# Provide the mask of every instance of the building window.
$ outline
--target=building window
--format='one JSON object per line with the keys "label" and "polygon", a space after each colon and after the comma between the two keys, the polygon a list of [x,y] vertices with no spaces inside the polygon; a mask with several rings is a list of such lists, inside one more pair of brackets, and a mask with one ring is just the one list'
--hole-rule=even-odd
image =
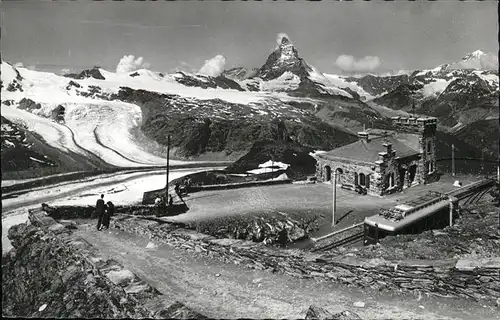
{"label": "building window", "polygon": [[429,172],[429,173],[433,172],[433,165],[432,161],[429,161],[429,166],[428,164]]}
{"label": "building window", "polygon": [[366,183],[365,178],[365,174],[361,173],[359,175],[359,183],[361,186],[365,186]]}
{"label": "building window", "polygon": [[427,153],[430,154],[431,152],[432,143],[429,141],[427,143]]}
{"label": "building window", "polygon": [[325,181],[330,181],[331,179],[331,167],[327,165],[326,167],[325,165]]}
{"label": "building window", "polygon": [[394,173],[390,173],[389,180],[389,185],[391,188],[394,187],[395,182]]}

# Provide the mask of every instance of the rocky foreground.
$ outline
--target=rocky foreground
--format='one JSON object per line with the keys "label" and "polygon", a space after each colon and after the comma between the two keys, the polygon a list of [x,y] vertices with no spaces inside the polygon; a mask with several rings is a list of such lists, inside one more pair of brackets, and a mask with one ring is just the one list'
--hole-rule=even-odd
{"label": "rocky foreground", "polygon": [[[55,220],[41,211],[30,212],[30,222],[11,227],[8,235],[14,248],[2,257],[2,316],[7,317],[76,318],[149,318],[207,319],[207,317],[182,303],[165,296],[115,260],[103,258],[97,249],[83,238],[74,234],[74,230],[80,227],[74,220]],[[362,319],[353,311],[345,311],[334,313],[322,308],[312,305],[305,314],[305,319]]]}
{"label": "rocky foreground", "polygon": [[207,318],[176,301],[167,302],[161,299],[161,293],[139,279],[131,272],[113,260],[103,260],[94,248],[84,241],[68,237],[75,225],[68,221],[59,224],[53,219],[43,215],[30,215],[31,224],[25,223],[12,227],[9,231],[9,238],[15,248],[2,258],[2,316],[9,317],[103,318],[170,318],[201,319]]}

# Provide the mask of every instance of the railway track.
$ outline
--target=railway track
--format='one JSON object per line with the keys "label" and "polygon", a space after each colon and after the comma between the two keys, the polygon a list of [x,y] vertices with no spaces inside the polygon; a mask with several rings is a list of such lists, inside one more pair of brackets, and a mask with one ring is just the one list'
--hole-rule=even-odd
{"label": "railway track", "polygon": [[322,251],[331,249],[358,241],[364,237],[364,231],[363,227],[364,223],[359,223],[354,225],[353,225],[318,238],[314,238],[313,240],[315,244],[314,248],[310,251]]}
{"label": "railway track", "polygon": [[364,238],[364,232],[362,231],[341,239],[320,247],[316,247],[311,251],[315,252],[320,251],[324,251],[336,248],[340,246],[356,242]]}

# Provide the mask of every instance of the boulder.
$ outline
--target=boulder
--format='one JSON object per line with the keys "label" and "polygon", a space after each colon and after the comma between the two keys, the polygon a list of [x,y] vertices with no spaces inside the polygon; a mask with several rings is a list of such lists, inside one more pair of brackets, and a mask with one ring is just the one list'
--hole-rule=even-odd
{"label": "boulder", "polygon": [[333,313],[323,308],[311,305],[307,311],[305,319],[313,319],[324,320],[328,319],[337,320],[341,320],[362,319],[356,313],[349,311],[343,311],[339,313]]}
{"label": "boulder", "polygon": [[207,317],[193,310],[180,302],[177,301],[165,309],[160,310],[155,314],[155,318],[158,319],[207,319]]}

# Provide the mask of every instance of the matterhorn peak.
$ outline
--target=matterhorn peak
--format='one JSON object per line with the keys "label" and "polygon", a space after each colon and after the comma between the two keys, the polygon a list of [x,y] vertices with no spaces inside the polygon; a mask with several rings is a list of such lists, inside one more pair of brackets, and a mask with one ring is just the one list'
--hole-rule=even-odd
{"label": "matterhorn peak", "polygon": [[292,43],[289,36],[284,33],[278,33],[276,39],[278,45],[268,58],[266,62],[259,70],[257,74],[260,77],[265,80],[271,80],[280,77],[285,72],[290,72],[301,77],[305,76],[307,74],[307,70],[310,69],[299,55],[298,52]]}
{"label": "matterhorn peak", "polygon": [[281,41],[281,45],[284,45],[291,44],[290,40],[286,37],[284,37],[286,36],[282,37]]}
{"label": "matterhorn peak", "polygon": [[285,33],[278,33],[276,37],[276,41],[278,45],[278,46],[287,45],[291,45],[292,43],[290,37]]}

